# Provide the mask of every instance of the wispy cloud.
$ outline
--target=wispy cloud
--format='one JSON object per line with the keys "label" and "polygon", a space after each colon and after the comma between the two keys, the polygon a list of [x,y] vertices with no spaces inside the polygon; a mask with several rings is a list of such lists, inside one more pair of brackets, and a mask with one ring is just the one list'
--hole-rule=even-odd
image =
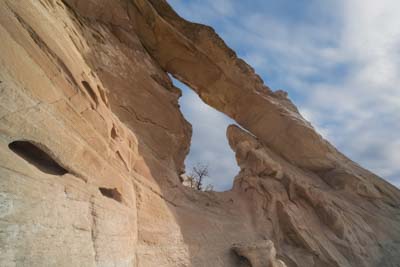
{"label": "wispy cloud", "polygon": [[192,1],[172,0],[170,2],[178,12],[187,19],[211,25],[241,57],[248,61],[272,88],[288,90],[290,96],[299,107],[304,116],[310,120],[323,135],[349,157],[400,187],[400,96],[400,18],[400,2],[396,0],[385,0],[295,1],[268,1],[255,0],[250,3],[238,0],[226,1]]}

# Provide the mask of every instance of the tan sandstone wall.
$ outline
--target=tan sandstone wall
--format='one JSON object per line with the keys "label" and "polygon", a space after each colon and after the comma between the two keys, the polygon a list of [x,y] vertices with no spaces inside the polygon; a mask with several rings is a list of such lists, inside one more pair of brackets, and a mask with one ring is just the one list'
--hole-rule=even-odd
{"label": "tan sandstone wall", "polygon": [[[183,20],[162,0],[0,0],[0,266],[167,266],[250,266],[257,267],[280,266],[361,266],[400,266],[400,193],[398,189],[348,159],[322,138],[302,116],[282,91],[274,92],[264,84],[260,77],[221,40],[211,28]],[[178,102],[181,92],[171,83],[168,72],[194,89],[205,102],[234,119],[242,128],[232,125],[227,130],[227,137],[242,171],[236,176],[232,190],[225,192],[197,192],[180,185],[179,175],[184,171],[183,162],[190,145],[191,127],[180,112]]]}

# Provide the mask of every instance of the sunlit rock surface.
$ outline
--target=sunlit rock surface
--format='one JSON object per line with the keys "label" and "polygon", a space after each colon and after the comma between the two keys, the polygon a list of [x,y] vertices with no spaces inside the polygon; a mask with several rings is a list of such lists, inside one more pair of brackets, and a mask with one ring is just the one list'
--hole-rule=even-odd
{"label": "sunlit rock surface", "polygon": [[[274,92],[262,83],[261,78],[222,41],[211,28],[183,20],[162,0],[87,0],[0,0],[0,266],[300,266],[400,266],[400,193],[398,189],[348,159],[320,136],[300,114],[284,92]],[[180,112],[178,102],[181,92],[174,87],[167,73],[187,84],[208,104],[234,119],[242,128],[231,126],[227,129],[227,137],[242,171],[236,176],[232,190],[225,192],[198,192],[182,186],[180,176],[184,170],[183,162],[190,146],[191,127]]]}

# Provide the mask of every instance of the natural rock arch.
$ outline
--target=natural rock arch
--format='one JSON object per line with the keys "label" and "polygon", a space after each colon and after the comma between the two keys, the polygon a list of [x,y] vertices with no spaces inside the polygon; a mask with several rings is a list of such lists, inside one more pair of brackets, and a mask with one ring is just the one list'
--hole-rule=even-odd
{"label": "natural rock arch", "polygon": [[[399,263],[398,245],[400,241],[399,190],[345,157],[314,131],[311,125],[303,119],[283,91],[271,91],[246,63],[237,57],[209,27],[188,22],[179,17],[163,0],[80,1],[72,0],[0,0],[0,81],[0,187],[0,216],[2,220],[0,235],[1,265],[44,266],[241,266],[232,250],[239,242],[242,254],[254,262],[260,262],[258,248],[272,247],[258,244],[271,240],[279,258],[289,266],[393,266]],[[229,127],[227,136],[241,168],[231,191],[220,193],[193,193],[179,184],[179,177],[189,145],[190,128],[178,108],[179,91],[171,84],[167,71],[194,89],[205,102],[228,115],[244,128]],[[31,140],[51,149],[51,155],[71,172],[56,178],[33,171],[30,165],[14,160],[16,155],[7,147],[10,140]]]}

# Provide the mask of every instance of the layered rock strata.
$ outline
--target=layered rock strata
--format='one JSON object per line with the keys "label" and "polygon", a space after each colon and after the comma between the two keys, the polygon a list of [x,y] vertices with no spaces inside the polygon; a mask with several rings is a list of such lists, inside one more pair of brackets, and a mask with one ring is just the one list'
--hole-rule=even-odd
{"label": "layered rock strata", "polygon": [[[0,266],[7,266],[308,266],[398,266],[400,262],[400,193],[398,189],[351,161],[320,136],[301,115],[285,93],[268,88],[257,74],[227,46],[210,27],[189,22],[180,18],[164,0],[0,0]],[[239,126],[229,126],[227,136],[241,170],[236,177],[232,190],[225,192],[197,192],[181,185],[179,176],[184,172],[183,162],[190,146],[191,127],[180,112],[178,100],[182,92],[173,85],[168,73],[187,84],[208,104],[234,119]]]}

